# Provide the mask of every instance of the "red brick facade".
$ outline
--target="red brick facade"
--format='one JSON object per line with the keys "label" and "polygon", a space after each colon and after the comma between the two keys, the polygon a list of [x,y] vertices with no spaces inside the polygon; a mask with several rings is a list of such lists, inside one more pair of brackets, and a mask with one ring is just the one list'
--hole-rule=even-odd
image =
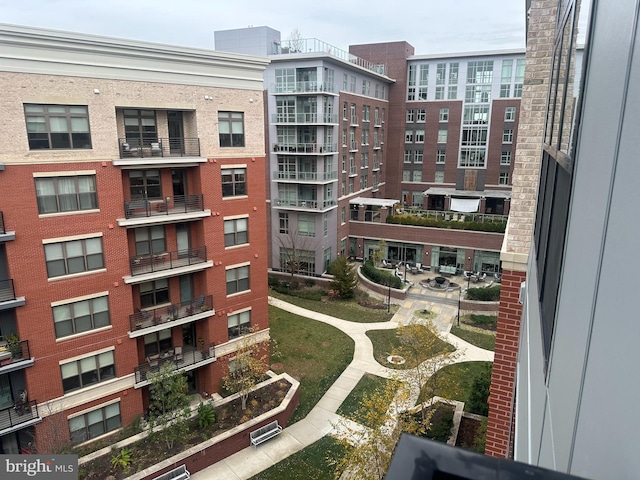
{"label": "red brick facade", "polygon": [[485,454],[500,457],[509,457],[513,446],[513,437],[509,435],[513,418],[514,384],[522,310],[522,306],[519,301],[521,284],[526,280],[526,272],[503,270],[500,304],[498,319],[494,359],[489,400],[489,418],[487,432]]}

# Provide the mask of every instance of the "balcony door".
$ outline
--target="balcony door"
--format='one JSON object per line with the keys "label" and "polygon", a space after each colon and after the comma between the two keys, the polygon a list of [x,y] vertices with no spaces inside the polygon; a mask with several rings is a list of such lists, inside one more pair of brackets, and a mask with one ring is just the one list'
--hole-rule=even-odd
{"label": "balcony door", "polygon": [[184,138],[183,115],[183,111],[167,111],[168,124],[169,146],[171,155],[179,156],[184,154]]}
{"label": "balcony door", "polygon": [[174,203],[182,204],[186,201],[187,189],[186,173],[187,173],[186,169],[172,169],[171,173],[172,177],[172,191],[174,198]]}
{"label": "balcony door", "polygon": [[13,401],[12,396],[8,373],[3,375],[0,375],[0,410],[5,409],[13,405]]}
{"label": "balcony door", "polygon": [[143,147],[148,147],[154,142],[158,141],[157,131],[156,114],[154,110],[125,109],[123,113],[124,117],[125,133],[127,142],[132,147],[138,148]]}
{"label": "balcony door", "polygon": [[177,241],[178,257],[184,257],[188,256],[190,247],[190,225],[187,223],[180,223],[176,225],[176,233]]}

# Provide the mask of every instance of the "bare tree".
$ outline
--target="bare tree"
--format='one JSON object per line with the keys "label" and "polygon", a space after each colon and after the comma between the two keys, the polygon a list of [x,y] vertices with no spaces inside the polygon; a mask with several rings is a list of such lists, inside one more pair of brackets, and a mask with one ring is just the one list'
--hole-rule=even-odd
{"label": "bare tree", "polygon": [[297,27],[292,30],[287,40],[289,47],[289,53],[298,53],[302,51],[304,45],[304,41],[301,33]]}
{"label": "bare tree", "polygon": [[292,282],[295,276],[306,270],[301,268],[307,261],[310,251],[315,257],[315,251],[312,246],[310,237],[301,235],[295,230],[290,229],[288,234],[282,235],[277,238],[280,246],[280,267],[290,274]]}

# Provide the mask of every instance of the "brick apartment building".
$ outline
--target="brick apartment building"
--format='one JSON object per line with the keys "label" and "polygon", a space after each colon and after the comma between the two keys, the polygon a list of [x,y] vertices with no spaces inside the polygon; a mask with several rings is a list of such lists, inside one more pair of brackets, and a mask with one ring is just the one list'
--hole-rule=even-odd
{"label": "brick apartment building", "polygon": [[516,142],[524,69],[524,50],[445,55],[414,55],[414,48],[405,41],[351,46],[348,53],[318,39],[280,40],[280,32],[265,26],[215,32],[215,46],[218,50],[267,56],[272,61],[265,71],[268,143],[267,147],[270,206],[270,266],[275,270],[289,271],[294,260],[300,273],[319,276],[339,254],[366,259],[385,239],[383,258],[424,264],[436,270],[444,266],[493,274],[500,270],[499,252],[505,234],[472,231],[379,224],[400,208],[419,209],[445,220],[465,221],[464,211],[474,215],[473,219],[495,218],[506,221],[510,206],[514,148]]}
{"label": "brick apartment building", "polygon": [[216,393],[241,332],[251,326],[258,340],[268,340],[264,140],[264,110],[262,78],[267,59],[186,48],[0,24],[0,80],[3,116],[0,155],[0,453],[19,453],[35,441],[44,445],[55,431],[57,442],[83,443],[126,425],[144,412],[148,404],[149,373],[166,363],[186,373],[191,393]]}

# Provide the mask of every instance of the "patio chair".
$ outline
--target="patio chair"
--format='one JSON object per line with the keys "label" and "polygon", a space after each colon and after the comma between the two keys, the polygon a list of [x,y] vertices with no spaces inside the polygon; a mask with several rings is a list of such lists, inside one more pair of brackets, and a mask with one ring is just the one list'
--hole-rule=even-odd
{"label": "patio chair", "polygon": [[174,361],[177,363],[183,363],[184,361],[183,355],[182,346],[176,346],[174,349]]}

